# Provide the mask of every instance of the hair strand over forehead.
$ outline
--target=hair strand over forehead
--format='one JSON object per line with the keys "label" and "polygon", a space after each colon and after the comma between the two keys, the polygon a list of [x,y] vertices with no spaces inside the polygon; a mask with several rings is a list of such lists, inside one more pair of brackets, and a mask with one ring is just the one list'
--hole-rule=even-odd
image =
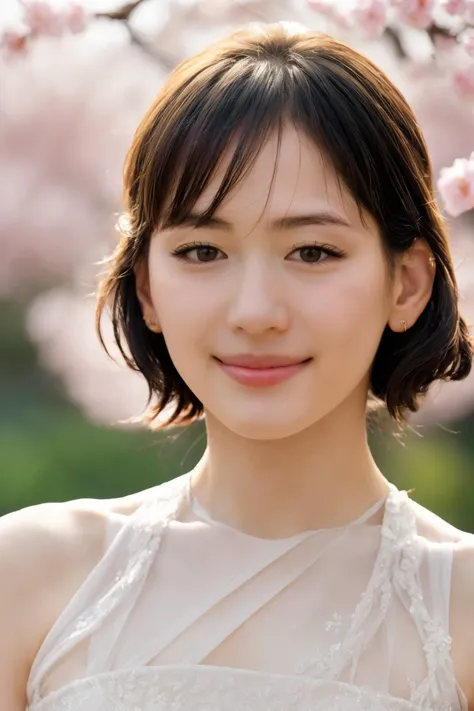
{"label": "hair strand over forehead", "polygon": [[214,213],[251,168],[266,140],[288,122],[313,140],[341,182],[350,191],[361,211],[365,210],[377,221],[389,266],[421,236],[427,241],[437,265],[433,294],[423,314],[408,332],[399,334],[385,328],[371,371],[371,396],[386,405],[393,418],[400,424],[408,411],[415,411],[432,382],[439,379],[460,380],[471,371],[473,348],[468,329],[458,311],[458,293],[445,224],[435,202],[431,164],[423,135],[404,96],[367,57],[328,35],[307,31],[293,31],[284,24],[255,26],[235,33],[180,64],[169,78],[139,126],[125,163],[124,178],[125,219],[121,224],[120,239],[98,292],[97,327],[102,344],[101,316],[107,304],[111,309],[115,338],[128,365],[146,376],[152,405],[142,419],[152,425],[165,408],[173,408],[166,424],[189,423],[202,415],[203,407],[173,366],[162,335],[151,333],[144,325],[136,290],[134,267],[145,257],[154,230],[179,225],[188,215],[231,148],[231,157],[211,204],[201,218],[205,221]]}

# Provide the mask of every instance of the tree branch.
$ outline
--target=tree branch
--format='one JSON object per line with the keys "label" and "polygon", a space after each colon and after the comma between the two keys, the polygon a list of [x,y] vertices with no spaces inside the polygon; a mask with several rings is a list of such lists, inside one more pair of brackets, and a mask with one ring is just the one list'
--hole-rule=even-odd
{"label": "tree branch", "polygon": [[391,42],[397,57],[402,60],[407,58],[407,55],[401,41],[400,36],[397,30],[390,26],[387,26],[384,32],[384,36],[388,37]]}
{"label": "tree branch", "polygon": [[432,42],[435,46],[436,37],[441,37],[457,40],[458,36],[465,28],[465,25],[458,32],[454,34],[452,33],[446,28],[441,27],[433,23],[432,25],[428,27],[426,31]]}
{"label": "tree branch", "polygon": [[99,19],[106,19],[120,22],[124,25],[128,32],[132,43],[137,46],[148,56],[160,65],[162,68],[168,72],[172,70],[176,63],[173,59],[167,56],[156,48],[144,42],[131,25],[130,20],[132,14],[139,5],[146,0],[136,0],[110,12],[97,12],[93,14],[94,18]]}
{"label": "tree branch", "polygon": [[99,18],[105,18],[113,20],[122,21],[128,21],[131,15],[136,8],[145,1],[143,0],[135,0],[134,2],[130,2],[114,11],[108,12],[100,12],[94,13],[94,17]]}
{"label": "tree branch", "polygon": [[137,46],[146,54],[168,72],[172,71],[176,64],[171,58],[166,56],[155,47],[145,43],[128,22],[124,22],[126,28],[129,34],[132,44]]}

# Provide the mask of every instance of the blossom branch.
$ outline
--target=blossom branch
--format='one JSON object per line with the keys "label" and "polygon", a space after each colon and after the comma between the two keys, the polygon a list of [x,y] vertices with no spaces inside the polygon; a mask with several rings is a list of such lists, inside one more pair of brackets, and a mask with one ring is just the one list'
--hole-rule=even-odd
{"label": "blossom branch", "polygon": [[[434,55],[441,49],[448,49],[458,63],[452,73],[452,86],[461,98],[474,104],[474,7],[474,0],[357,0],[350,11],[343,11],[335,0],[307,0],[309,6],[335,24],[352,31],[361,31],[370,39],[385,37],[390,41],[397,57],[403,61],[410,59],[409,52],[403,41],[403,26],[409,27],[424,31],[431,41]],[[91,21],[104,19],[120,23],[126,28],[131,41],[167,72],[172,70],[179,58],[164,51],[158,42],[146,42],[131,22],[133,14],[146,0],[131,0],[114,10],[91,13],[87,13],[79,0],[69,0],[69,4],[60,8],[54,7],[46,0],[19,0],[24,15],[22,32],[6,33],[0,39],[0,44],[12,54],[26,54],[31,40],[39,36],[57,37],[66,34],[81,33]],[[437,183],[447,210],[453,216],[474,208],[474,196],[473,155],[461,160],[445,170]],[[454,20],[455,31],[449,28],[452,23],[441,26],[436,11],[439,7]],[[260,14],[260,8],[253,7],[251,2],[246,3],[247,18]]]}
{"label": "blossom branch", "polygon": [[127,4],[113,11],[107,12],[100,12],[94,13],[94,17],[99,18],[106,18],[112,20],[123,21],[128,22],[132,14],[136,8],[144,2],[144,0],[136,0],[133,2],[127,3]]}
{"label": "blossom branch", "polygon": [[161,51],[149,44],[145,43],[131,25],[130,20],[132,14],[138,6],[142,4],[145,0],[135,0],[113,11],[107,12],[97,12],[92,15],[96,19],[106,19],[121,22],[125,27],[130,37],[132,44],[138,47],[148,56],[159,64],[163,68],[167,71],[171,71],[176,63]]}
{"label": "blossom branch", "polygon": [[406,59],[407,55],[404,48],[399,34],[397,30],[393,27],[387,26],[384,32],[384,36],[388,38],[391,43],[396,56],[400,59]]}
{"label": "blossom branch", "polygon": [[83,32],[91,21],[105,19],[123,24],[129,35],[132,43],[139,48],[167,71],[171,71],[176,62],[157,48],[144,42],[140,36],[134,29],[130,21],[133,13],[146,0],[136,0],[129,2],[114,10],[109,11],[95,12],[88,14],[79,1],[73,0],[64,8],[55,8],[46,0],[19,0],[23,10],[23,22],[21,30],[4,32],[0,37],[0,45],[8,56],[26,54],[30,42],[40,36],[58,37],[67,34],[77,34]]}

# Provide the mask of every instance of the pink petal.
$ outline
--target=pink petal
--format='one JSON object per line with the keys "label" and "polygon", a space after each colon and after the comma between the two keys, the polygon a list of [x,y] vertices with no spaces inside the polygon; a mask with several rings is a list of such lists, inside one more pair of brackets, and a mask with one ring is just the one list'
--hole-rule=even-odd
{"label": "pink petal", "polygon": [[440,7],[447,13],[451,15],[463,15],[465,8],[465,0],[441,0]]}
{"label": "pink petal", "polygon": [[44,0],[23,0],[22,4],[24,12],[24,19],[30,30],[32,36],[46,35],[47,36],[61,36],[64,30],[64,26],[61,14],[52,8],[50,4]]}
{"label": "pink petal", "polygon": [[456,217],[465,212],[474,208],[474,160],[471,155],[471,159],[459,159],[455,160],[452,166],[442,169],[437,184],[437,186],[445,205],[445,209],[451,216]]}
{"label": "pink petal", "polygon": [[88,17],[84,8],[78,3],[74,2],[69,7],[65,17],[65,23],[69,31],[74,34],[81,33],[87,25]]}
{"label": "pink petal", "polygon": [[431,25],[433,21],[434,0],[401,0],[397,6],[400,19],[405,23],[412,27],[419,29],[425,29]]}
{"label": "pink petal", "polygon": [[460,97],[469,101],[474,100],[474,63],[471,66],[465,69],[461,69],[454,72],[453,79],[454,86]]}
{"label": "pink petal", "polygon": [[0,47],[3,49],[4,53],[7,57],[11,57],[21,55],[25,55],[27,51],[28,41],[28,35],[24,33],[14,32],[10,31],[3,34],[0,39]]}
{"label": "pink petal", "polygon": [[464,12],[463,16],[465,21],[469,23],[474,24],[474,0],[464,0]]}
{"label": "pink petal", "polygon": [[369,38],[374,38],[382,35],[387,26],[387,16],[388,6],[386,0],[360,0],[352,11],[351,15],[356,24],[363,29],[365,35]]}

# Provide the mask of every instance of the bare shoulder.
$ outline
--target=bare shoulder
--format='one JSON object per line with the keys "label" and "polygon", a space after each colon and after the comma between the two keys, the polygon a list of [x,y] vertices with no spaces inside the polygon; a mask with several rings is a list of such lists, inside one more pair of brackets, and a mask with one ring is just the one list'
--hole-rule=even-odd
{"label": "bare shoulder", "polygon": [[142,493],[121,498],[104,500],[96,499],[81,499],[58,503],[45,503],[25,508],[0,518],[0,570],[6,575],[2,575],[2,593],[8,590],[14,594],[17,604],[21,605],[21,593],[31,602],[31,589],[47,594],[47,598],[58,603],[80,584],[105,552],[106,537],[109,521],[114,517],[126,517],[134,512],[141,502]]}
{"label": "bare shoulder", "polygon": [[39,648],[52,625],[105,552],[108,522],[114,515],[125,516],[135,510],[141,501],[140,494],[128,497],[107,500],[83,499],[61,503],[47,503],[28,507],[0,518],[0,569],[1,573],[0,602],[0,708],[24,709],[26,704],[25,691],[30,668]]}
{"label": "bare shoulder", "polygon": [[48,626],[55,614],[85,576],[102,550],[105,531],[105,518],[99,507],[80,502],[42,504],[26,508],[0,518],[0,569],[2,573],[2,583],[0,591],[0,617],[2,630],[14,617],[17,630],[23,628],[24,635],[20,637],[23,643],[22,653],[31,653],[37,640]]}

